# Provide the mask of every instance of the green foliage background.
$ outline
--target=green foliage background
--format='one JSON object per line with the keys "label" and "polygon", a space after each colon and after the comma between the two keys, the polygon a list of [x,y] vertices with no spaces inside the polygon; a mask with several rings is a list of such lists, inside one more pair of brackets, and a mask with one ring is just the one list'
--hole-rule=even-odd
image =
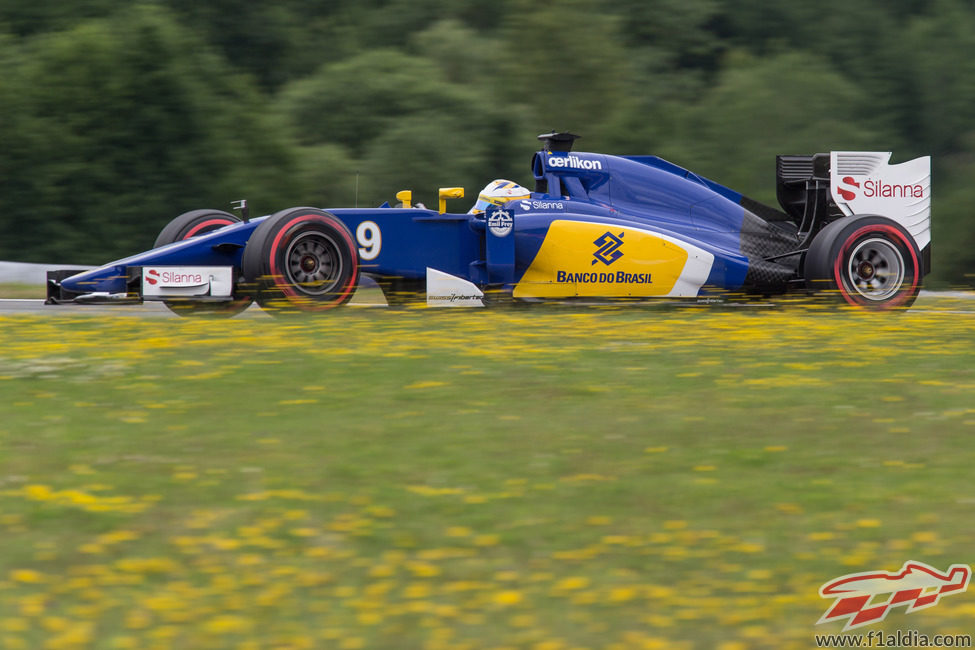
{"label": "green foliage background", "polygon": [[257,214],[297,205],[376,205],[409,187],[420,201],[433,202],[438,185],[464,185],[471,194],[496,176],[530,183],[528,161],[538,133],[554,128],[583,134],[582,148],[621,154],[656,153],[766,202],[774,203],[774,154],[862,148],[895,151],[895,162],[930,154],[934,161],[934,285],[970,283],[975,253],[975,230],[968,221],[975,151],[975,8],[964,0],[759,3],[743,0],[411,0],[286,0],[275,3],[93,0],[87,3],[7,1],[0,5],[0,259],[93,264],[148,247],[164,224],[182,211],[202,207],[226,208],[233,199],[248,198]]}

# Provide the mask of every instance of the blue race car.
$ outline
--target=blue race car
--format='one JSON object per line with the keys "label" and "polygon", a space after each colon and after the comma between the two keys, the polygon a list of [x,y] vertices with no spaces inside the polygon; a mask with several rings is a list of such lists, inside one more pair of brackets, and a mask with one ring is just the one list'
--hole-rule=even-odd
{"label": "blue race car", "polygon": [[847,303],[868,308],[909,307],[930,267],[930,157],[891,166],[889,152],[837,152],[808,155],[780,155],[776,161],[777,195],[782,209],[772,208],[660,158],[572,152],[575,134],[550,133],[539,136],[543,146],[530,161],[536,187],[521,197],[469,213],[447,213],[446,200],[463,197],[463,188],[441,188],[438,211],[411,205],[411,192],[398,192],[399,205],[365,209],[292,208],[251,220],[242,201],[242,217],[218,210],[198,210],[179,215],[160,232],[153,249],[85,272],[53,271],[48,276],[48,303],[160,300],[179,313],[237,314],[255,300],[261,307],[316,312],[345,304],[365,275],[376,280],[390,304],[419,299],[434,305],[478,305],[495,298],[529,301],[546,299],[697,298],[743,294],[770,295],[794,290],[831,293]]}

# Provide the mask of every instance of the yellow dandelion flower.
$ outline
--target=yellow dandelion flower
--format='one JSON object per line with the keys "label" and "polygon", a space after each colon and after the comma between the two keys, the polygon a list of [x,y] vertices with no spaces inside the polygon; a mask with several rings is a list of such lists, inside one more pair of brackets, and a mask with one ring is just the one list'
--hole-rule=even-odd
{"label": "yellow dandelion flower", "polygon": [[408,385],[404,386],[405,389],[422,389],[433,388],[447,385],[446,383],[441,381],[425,380],[427,381],[418,381]]}
{"label": "yellow dandelion flower", "polygon": [[807,537],[810,541],[828,541],[836,538],[835,533],[827,531],[822,531],[820,532],[813,532],[808,534]]}
{"label": "yellow dandelion flower", "polygon": [[757,543],[743,542],[733,547],[733,551],[734,550],[744,553],[762,553],[766,548],[762,545]]}
{"label": "yellow dandelion flower", "polygon": [[12,570],[9,575],[12,581],[28,584],[37,584],[47,582],[47,577],[42,573],[37,571],[26,569]]}
{"label": "yellow dandelion flower", "polygon": [[116,530],[98,536],[97,541],[102,544],[114,544],[139,539],[140,535],[138,532],[127,530]]}
{"label": "yellow dandelion flower", "polygon": [[375,611],[361,611],[356,614],[356,619],[359,624],[366,625],[376,625],[380,623],[384,620],[382,613]]}
{"label": "yellow dandelion flower", "polygon": [[561,591],[568,591],[584,589],[589,586],[590,582],[589,578],[582,576],[570,576],[562,579],[554,585],[554,589]]}
{"label": "yellow dandelion flower", "polygon": [[801,505],[794,503],[778,503],[774,505],[778,511],[787,514],[800,514],[804,512],[804,510]]}
{"label": "yellow dandelion flower", "polygon": [[717,646],[717,650],[746,650],[749,646],[742,642],[738,641],[723,641]]}
{"label": "yellow dandelion flower", "polygon": [[623,586],[621,587],[615,587],[609,591],[609,600],[612,602],[625,602],[634,599],[637,595],[637,591],[635,588],[628,586]]}
{"label": "yellow dandelion flower", "polygon": [[53,499],[55,493],[46,485],[35,484],[24,486],[23,491],[26,496],[31,499],[41,501]]}
{"label": "yellow dandelion flower", "polygon": [[532,650],[562,650],[566,647],[563,641],[557,640],[545,640],[537,642],[532,646]]}
{"label": "yellow dandelion flower", "polygon": [[509,606],[518,604],[523,601],[523,596],[521,592],[516,590],[505,590],[494,593],[492,597],[493,602],[502,606]]}
{"label": "yellow dandelion flower", "polygon": [[431,594],[432,590],[428,583],[409,583],[403,590],[403,597],[409,599],[421,599],[426,598]]}
{"label": "yellow dandelion flower", "polygon": [[248,632],[252,627],[252,621],[242,616],[228,615],[221,615],[208,620],[204,625],[204,630],[211,634],[236,634]]}
{"label": "yellow dandelion flower", "polygon": [[423,562],[410,562],[405,566],[412,572],[414,576],[424,578],[435,577],[441,574],[442,572],[440,568],[431,564]]}

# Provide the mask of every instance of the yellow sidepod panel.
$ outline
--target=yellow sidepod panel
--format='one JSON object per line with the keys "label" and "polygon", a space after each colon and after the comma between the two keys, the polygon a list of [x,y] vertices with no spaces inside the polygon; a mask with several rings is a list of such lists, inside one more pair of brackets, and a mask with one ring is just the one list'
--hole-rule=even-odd
{"label": "yellow sidepod panel", "polygon": [[513,294],[516,298],[552,298],[581,296],[604,297],[663,297],[696,296],[710,273],[714,259],[712,254],[693,245],[663,234],[631,227],[556,219],[552,223],[536,257],[514,289]]}

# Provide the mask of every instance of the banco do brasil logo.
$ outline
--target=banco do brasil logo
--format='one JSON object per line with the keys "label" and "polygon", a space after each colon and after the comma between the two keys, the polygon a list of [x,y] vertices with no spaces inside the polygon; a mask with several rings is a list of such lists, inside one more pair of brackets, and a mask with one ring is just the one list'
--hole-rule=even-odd
{"label": "banco do brasil logo", "polygon": [[622,231],[618,237],[607,231],[593,242],[598,248],[594,254],[593,266],[599,261],[608,266],[619,259],[624,255],[619,250],[623,243],[622,237],[625,235]]}

